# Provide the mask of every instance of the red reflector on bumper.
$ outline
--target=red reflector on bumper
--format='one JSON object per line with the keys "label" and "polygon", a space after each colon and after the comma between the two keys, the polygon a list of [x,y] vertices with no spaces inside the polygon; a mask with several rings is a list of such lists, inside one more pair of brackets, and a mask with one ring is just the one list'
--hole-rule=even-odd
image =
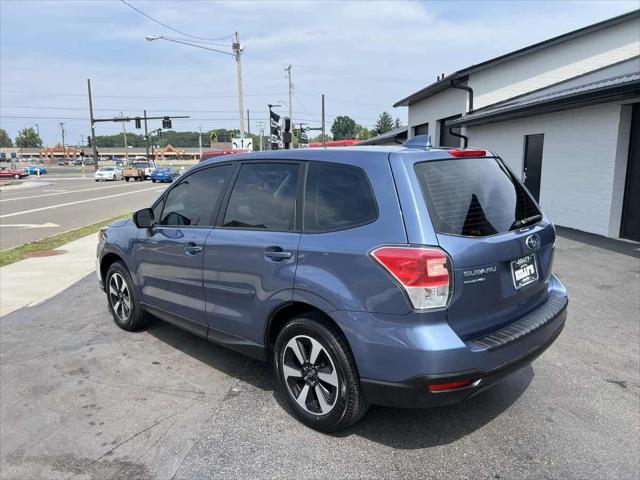
{"label": "red reflector on bumper", "polygon": [[430,392],[436,392],[453,389],[464,387],[469,385],[473,382],[469,379],[467,380],[463,380],[445,383],[435,384],[428,384],[428,388]]}

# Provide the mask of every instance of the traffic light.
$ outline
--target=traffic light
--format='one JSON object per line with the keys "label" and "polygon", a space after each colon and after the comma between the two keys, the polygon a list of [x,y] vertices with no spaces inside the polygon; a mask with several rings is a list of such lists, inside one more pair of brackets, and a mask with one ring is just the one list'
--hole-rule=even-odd
{"label": "traffic light", "polygon": [[291,148],[292,140],[292,126],[290,118],[285,118],[284,121],[284,127],[282,135],[282,140],[284,144],[284,148],[286,149],[290,149]]}
{"label": "traffic light", "polygon": [[172,124],[171,119],[167,116],[165,116],[162,121],[162,128],[165,129],[170,129],[172,128]]}
{"label": "traffic light", "polygon": [[216,132],[211,132],[210,137],[212,143],[216,143],[218,140],[218,136]]}
{"label": "traffic light", "polygon": [[135,117],[135,127],[136,129],[140,129],[141,127],[141,118],[139,117]]}

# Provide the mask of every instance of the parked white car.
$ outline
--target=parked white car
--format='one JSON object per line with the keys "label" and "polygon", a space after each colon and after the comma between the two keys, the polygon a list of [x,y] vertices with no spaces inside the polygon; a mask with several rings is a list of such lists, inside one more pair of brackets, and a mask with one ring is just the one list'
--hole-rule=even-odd
{"label": "parked white car", "polygon": [[107,167],[102,167],[97,170],[94,174],[95,181],[103,180],[107,181],[112,180],[110,181],[122,180],[122,169],[118,167],[106,166]]}

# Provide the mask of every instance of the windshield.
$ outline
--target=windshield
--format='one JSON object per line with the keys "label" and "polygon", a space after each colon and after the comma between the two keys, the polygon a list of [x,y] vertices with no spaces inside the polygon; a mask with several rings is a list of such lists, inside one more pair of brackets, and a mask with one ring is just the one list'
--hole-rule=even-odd
{"label": "windshield", "polygon": [[541,219],[541,214],[528,193],[506,168],[498,158],[468,158],[422,162],[415,165],[415,170],[436,231],[440,233],[470,236],[487,236],[514,230],[535,223]]}
{"label": "windshield", "polygon": [[99,169],[101,171],[106,171],[104,172],[113,171],[114,169],[114,167],[104,167]]}

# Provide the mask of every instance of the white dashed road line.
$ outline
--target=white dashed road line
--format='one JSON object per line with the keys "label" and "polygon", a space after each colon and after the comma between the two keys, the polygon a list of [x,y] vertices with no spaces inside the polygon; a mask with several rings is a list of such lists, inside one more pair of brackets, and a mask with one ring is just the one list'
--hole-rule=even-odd
{"label": "white dashed road line", "polygon": [[0,218],[5,218],[47,210],[79,204],[111,198],[134,194],[137,193],[150,191],[157,190],[161,190],[165,187],[153,187],[151,188],[142,189],[134,191],[116,194],[100,197],[81,200],[77,201],[37,208],[34,209],[11,213],[3,215],[0,215]]}
{"label": "white dashed road line", "polygon": [[120,184],[98,187],[76,190],[61,190],[53,191],[56,193],[49,193],[38,195],[34,195],[21,197],[9,198],[0,200],[0,202],[5,202],[12,201],[29,199],[46,197],[51,196],[65,194],[70,194],[89,191],[128,186],[126,182],[125,184]]}

